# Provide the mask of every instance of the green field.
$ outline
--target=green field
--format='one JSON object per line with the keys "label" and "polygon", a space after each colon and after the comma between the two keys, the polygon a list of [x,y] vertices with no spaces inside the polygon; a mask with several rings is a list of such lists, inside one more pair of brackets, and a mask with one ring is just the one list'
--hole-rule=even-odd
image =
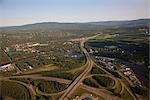
{"label": "green field", "polygon": [[108,77],[104,76],[92,76],[93,79],[96,80],[97,84],[98,82],[99,84],[100,85],[107,88],[112,88],[114,86],[115,82],[114,80]]}
{"label": "green field", "polygon": [[60,92],[64,90],[68,87],[68,85],[60,83],[53,81],[37,80],[31,82],[35,83],[34,84],[38,89],[39,90],[45,93],[55,93]]}
{"label": "green field", "polygon": [[97,67],[93,67],[91,71],[91,74],[105,74],[105,72],[99,68]]}
{"label": "green field", "polygon": [[84,79],[83,83],[87,85],[93,87],[98,88],[100,87],[89,78],[88,79]]}
{"label": "green field", "polygon": [[1,91],[0,90],[1,97],[6,98],[4,97],[8,97],[19,100],[30,100],[31,98],[30,94],[27,88],[24,86],[20,84],[14,82],[6,81],[1,81],[1,83],[0,87]]}

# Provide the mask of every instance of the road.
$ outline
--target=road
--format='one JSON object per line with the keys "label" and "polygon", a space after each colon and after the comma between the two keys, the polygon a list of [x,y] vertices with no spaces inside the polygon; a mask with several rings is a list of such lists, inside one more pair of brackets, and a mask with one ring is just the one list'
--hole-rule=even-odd
{"label": "road", "polygon": [[104,92],[92,87],[90,87],[86,85],[83,84],[81,88],[82,88],[91,92],[92,93],[93,93],[101,97],[102,97],[107,100],[119,100],[119,98],[111,95],[107,93],[104,93]]}
{"label": "road", "polygon": [[83,39],[81,42],[81,48],[84,53],[86,57],[87,62],[86,63],[87,66],[86,66],[84,71],[78,76],[66,90],[64,94],[60,97],[60,100],[68,100],[68,99],[72,94],[80,85],[86,76],[90,71],[91,70],[94,63],[93,63],[92,59],[91,59],[89,54],[85,48],[84,47],[84,43],[89,39]]}
{"label": "road", "polygon": [[[12,64],[13,63],[13,59],[5,52],[5,50],[1,48],[1,49],[6,55],[10,62],[6,63],[8,64]],[[20,71],[19,66],[18,68],[15,63],[15,66],[15,67],[17,71],[17,73],[21,73],[21,69]],[[7,64],[2,64],[5,65]],[[2,66],[2,65],[1,64],[1,66]]]}
{"label": "road", "polygon": [[[47,93],[40,91],[36,88],[32,88],[34,87],[30,84],[27,84],[23,82],[15,80],[10,80],[10,78],[12,79],[19,78],[17,79],[23,78],[27,78],[25,79],[29,78],[37,80],[41,80],[40,79],[47,81],[55,81],[60,83],[69,84],[73,81],[65,79],[64,79],[52,77],[46,77],[38,75],[24,75],[22,76],[16,76],[4,77],[0,77],[0,81],[4,80],[5,81],[10,81],[18,83],[23,85],[27,88],[29,89],[31,96],[31,98],[35,98],[33,97],[37,94],[48,96],[50,96],[62,94],[66,91],[66,89],[63,91],[56,93]],[[83,84],[81,85],[80,86],[80,87],[90,92],[102,97],[106,99],[111,98],[112,98],[112,95],[110,95],[106,93],[101,92],[99,89],[93,88],[84,84]],[[113,97],[114,99],[116,98],[114,97]]]}
{"label": "road", "polygon": [[[87,51],[84,47],[84,43],[88,40],[96,37],[97,35],[91,37],[85,38],[80,39],[81,43],[81,49],[84,53],[86,57],[87,61],[87,63],[86,61],[87,65],[85,69],[72,83],[67,89],[65,93],[61,96],[60,100],[68,100],[68,99],[73,93],[80,85],[85,78],[88,73],[89,73],[92,68],[92,67],[94,64],[94,63],[90,57],[89,53]],[[123,89],[125,87],[130,94],[131,94],[134,99],[135,100],[137,99],[135,96],[124,83],[120,80],[123,85]],[[111,75],[108,71],[107,73]]]}
{"label": "road", "polygon": [[[86,61],[87,60],[85,69],[72,83],[66,90],[64,94],[61,96],[59,100],[68,100],[68,99],[75,91],[81,84],[83,80],[84,80],[86,76],[91,70],[94,64],[94,63],[91,58],[89,54],[85,48],[84,47],[84,43],[88,40],[96,37],[97,35],[94,36],[86,38],[83,38],[80,40],[81,44],[81,49],[84,53],[86,57]],[[104,93],[100,94],[102,93],[97,93],[102,96]],[[110,98],[108,99],[112,98],[112,96],[107,96]]]}
{"label": "road", "polygon": [[[120,92],[123,93],[123,91],[125,89],[126,87],[126,89],[133,98],[134,100],[138,100],[138,98],[136,96],[129,88],[121,79],[117,78],[116,78],[121,84],[122,85],[122,89],[124,89]],[[108,75],[112,76],[112,74],[101,67],[99,66],[95,63],[96,67],[97,66],[102,70]],[[131,82],[123,75],[122,74],[118,74],[123,78],[132,86]],[[119,71],[116,72],[121,73]]]}
{"label": "road", "polygon": [[0,80],[3,80],[8,79],[6,80],[10,79],[21,78],[27,78],[25,79],[29,78],[37,80],[37,79],[40,80],[40,79],[48,81],[55,81],[61,83],[70,84],[71,82],[71,80],[68,80],[54,77],[46,77],[38,75],[24,75],[22,76],[16,76],[4,77],[0,77]]}
{"label": "road", "polygon": [[[131,93],[133,92],[129,89],[128,85],[127,87],[126,85],[121,79],[117,78],[116,79],[121,83],[123,91],[122,89],[121,94],[122,94],[124,89],[126,88],[126,89],[133,98],[134,100],[138,100],[138,99],[134,93]],[[111,76],[113,75],[101,67],[99,67],[95,62],[95,66],[96,65],[100,68],[105,72],[108,73],[106,74]],[[130,85],[130,83],[126,77],[121,74],[118,74],[122,76],[120,77],[123,77],[125,80],[126,78],[126,80]]]}

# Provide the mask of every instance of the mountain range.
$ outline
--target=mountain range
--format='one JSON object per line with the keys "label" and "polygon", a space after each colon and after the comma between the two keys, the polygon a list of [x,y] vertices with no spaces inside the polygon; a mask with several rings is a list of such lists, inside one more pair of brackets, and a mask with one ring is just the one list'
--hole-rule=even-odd
{"label": "mountain range", "polygon": [[19,26],[2,27],[0,27],[0,31],[3,32],[13,32],[28,31],[29,33],[29,31],[33,32],[31,31],[38,32],[43,32],[56,31],[60,30],[58,31],[63,31],[80,30],[98,30],[106,28],[123,27],[127,27],[144,26],[149,26],[150,19],[136,19],[138,20],[133,20],[117,21],[103,21],[95,22],[79,23],[66,23],[50,22],[46,22],[40,23],[30,24]]}

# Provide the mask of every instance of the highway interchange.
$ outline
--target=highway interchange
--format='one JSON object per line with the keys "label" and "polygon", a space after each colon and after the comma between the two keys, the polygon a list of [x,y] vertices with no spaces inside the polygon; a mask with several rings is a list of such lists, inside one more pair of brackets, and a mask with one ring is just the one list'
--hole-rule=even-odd
{"label": "highway interchange", "polygon": [[[84,71],[74,80],[72,81],[64,79],[52,77],[45,77],[38,75],[30,75],[16,76],[4,77],[0,77],[0,80],[11,81],[12,81],[25,85],[29,90],[32,98],[30,98],[34,100],[37,93],[38,91],[38,94],[50,96],[60,94],[58,93],[50,94],[41,92],[36,89],[35,89],[30,85],[25,84],[25,83],[14,80],[9,80],[11,77],[11,79],[16,78],[25,78],[40,79],[52,81],[56,81],[60,83],[64,83],[69,85],[67,89],[59,93],[62,94],[59,100],[69,100],[69,96],[70,98],[72,94],[80,87],[97,95],[106,99],[107,100],[116,100],[120,98],[116,96],[115,96],[102,92],[95,88],[93,88],[82,83],[84,79],[85,79],[95,63],[94,62],[87,51],[84,47],[84,43],[88,40],[93,38],[97,36],[93,36],[93,37],[84,38],[77,40],[80,41],[81,50],[84,52],[86,59],[86,64],[82,67],[84,67]],[[131,91],[122,81],[123,80],[117,79],[122,85],[123,90],[125,88],[130,94],[134,99],[135,100],[137,100],[137,98]],[[102,68],[101,69],[105,71],[106,71],[107,74],[111,76],[111,74]]]}

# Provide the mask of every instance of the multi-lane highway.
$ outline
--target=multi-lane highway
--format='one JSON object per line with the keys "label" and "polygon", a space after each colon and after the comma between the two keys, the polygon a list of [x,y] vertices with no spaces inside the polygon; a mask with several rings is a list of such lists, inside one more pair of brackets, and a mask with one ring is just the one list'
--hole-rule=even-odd
{"label": "multi-lane highway", "polygon": [[61,96],[60,100],[68,100],[68,99],[71,95],[79,86],[82,82],[86,76],[90,71],[91,70],[93,65],[93,61],[91,59],[89,54],[85,48],[84,47],[84,43],[85,43],[87,39],[83,39],[82,41],[81,39],[81,48],[84,53],[86,57],[87,62],[85,63],[87,63],[85,69],[72,83],[67,89],[63,95]]}

